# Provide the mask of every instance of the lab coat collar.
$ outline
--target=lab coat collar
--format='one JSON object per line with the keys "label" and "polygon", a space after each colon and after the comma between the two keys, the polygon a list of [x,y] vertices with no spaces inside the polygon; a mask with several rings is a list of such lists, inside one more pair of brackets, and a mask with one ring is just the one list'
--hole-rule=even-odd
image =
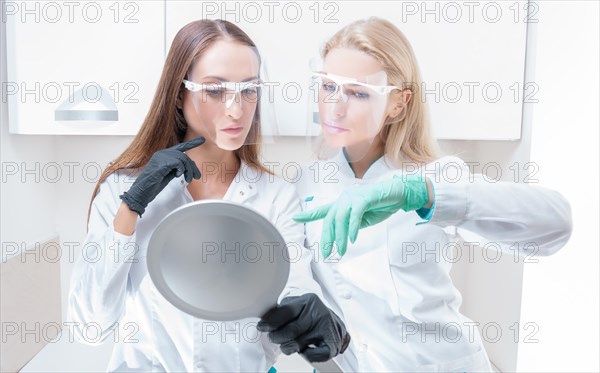
{"label": "lab coat collar", "polygon": [[365,182],[379,178],[386,173],[395,169],[391,160],[387,159],[385,155],[376,160],[367,170],[362,179],[358,179],[355,175],[342,150],[340,150],[333,158],[334,162],[339,165],[340,174],[346,178],[351,180],[356,183],[360,183]]}
{"label": "lab coat collar", "polygon": [[[257,192],[257,181],[264,177],[259,175],[262,171],[256,170],[242,160],[241,161],[240,167],[225,195],[223,199],[235,202],[242,203],[254,196]],[[189,183],[185,181],[184,175],[182,175],[177,179],[181,180],[176,184],[180,188],[182,193],[186,192],[186,188]]]}

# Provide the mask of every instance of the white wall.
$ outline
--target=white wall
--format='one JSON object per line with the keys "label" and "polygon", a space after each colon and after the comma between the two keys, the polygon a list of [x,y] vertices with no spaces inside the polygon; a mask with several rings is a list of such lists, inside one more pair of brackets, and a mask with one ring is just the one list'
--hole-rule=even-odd
{"label": "white wall", "polygon": [[[54,223],[54,214],[57,205],[54,196],[57,189],[55,184],[46,182],[40,178],[40,172],[35,169],[37,163],[38,170],[43,169],[43,162],[54,157],[55,139],[47,136],[17,136],[8,134],[8,114],[6,101],[1,98],[0,112],[1,128],[0,136],[2,169],[1,198],[0,203],[2,207],[0,216],[2,223],[1,238],[3,243],[11,242],[22,243],[28,243],[50,238],[56,230]],[[6,47],[4,35],[4,24],[0,23],[2,29],[0,62],[1,66],[0,73],[3,82],[7,82],[5,55],[6,57]],[[31,174],[23,170],[32,170]]]}
{"label": "white wall", "polygon": [[599,304],[600,284],[598,227],[599,223],[598,207],[599,179],[599,71],[599,3],[595,1],[561,2],[544,2],[544,22],[539,24],[539,36],[536,73],[540,86],[539,103],[535,105],[531,155],[531,161],[540,164],[538,176],[540,183],[560,190],[571,203],[574,227],[573,234],[568,244],[554,256],[540,259],[539,263],[525,264],[521,322],[534,322],[540,327],[536,335],[538,342],[521,344],[519,350],[518,371],[558,371],[599,372]]}

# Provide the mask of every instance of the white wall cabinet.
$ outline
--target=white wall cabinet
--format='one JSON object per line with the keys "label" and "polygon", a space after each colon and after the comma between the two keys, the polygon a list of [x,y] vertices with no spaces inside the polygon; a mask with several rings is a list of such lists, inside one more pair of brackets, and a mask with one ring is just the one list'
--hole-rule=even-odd
{"label": "white wall cabinet", "polygon": [[236,23],[252,37],[268,64],[270,80],[280,84],[275,89],[277,119],[281,135],[305,135],[308,118],[307,89],[310,57],[318,55],[321,44],[342,27],[354,20],[370,16],[379,16],[394,22],[406,35],[412,44],[420,66],[424,82],[421,88],[426,94],[435,134],[438,138],[453,139],[515,140],[520,138],[523,97],[527,93],[529,101],[534,99],[536,85],[524,83],[527,21],[536,21],[536,8],[523,1],[498,2],[494,1],[472,2],[326,1],[279,2],[206,2],[166,0],[166,39],[169,44],[178,30],[187,23],[200,18],[222,18]]}
{"label": "white wall cabinet", "polygon": [[164,3],[160,1],[57,1],[13,2],[8,0],[4,5],[7,24],[7,82],[3,82],[3,99],[8,99],[10,132],[19,134],[102,135],[133,135],[137,133],[149,107],[164,63]]}
{"label": "white wall cabinet", "polygon": [[[149,107],[170,44],[177,31],[188,22],[203,18],[222,18],[237,23],[255,40],[269,68],[269,80],[278,84],[275,88],[275,105],[280,135],[305,136],[310,109],[307,102],[309,59],[316,55],[321,44],[337,30],[353,20],[373,15],[390,19],[407,35],[417,56],[424,82],[420,88],[428,102],[435,135],[442,139],[516,140],[520,138],[523,103],[535,102],[537,89],[536,83],[525,81],[527,24],[538,20],[536,4],[525,1],[441,2],[355,1],[261,2],[220,2],[165,0],[161,1],[114,1],[82,2],[73,12],[74,23],[69,20],[65,8],[59,22],[47,22],[55,13],[40,3],[41,22],[30,21],[34,17],[20,9],[8,9],[8,82],[3,93],[9,99],[11,132],[26,134],[89,134],[132,135],[136,133]],[[73,81],[88,90],[71,97],[68,92]],[[96,91],[102,92],[105,101],[88,102],[97,98]],[[102,15],[98,22],[89,22],[101,8]],[[81,101],[80,106],[64,100]],[[54,98],[60,87],[60,101]],[[92,81],[105,88],[100,91]],[[15,2],[12,7],[25,7]]]}

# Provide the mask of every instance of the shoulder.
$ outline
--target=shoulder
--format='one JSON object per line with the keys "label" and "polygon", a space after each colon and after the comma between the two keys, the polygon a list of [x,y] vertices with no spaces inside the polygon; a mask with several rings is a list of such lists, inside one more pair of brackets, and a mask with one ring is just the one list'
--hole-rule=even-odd
{"label": "shoulder", "polygon": [[444,156],[437,159],[424,165],[423,166],[420,171],[421,176],[426,177],[436,184],[443,183],[443,184],[448,183],[452,184],[459,183],[461,184],[471,179],[471,172],[467,163],[462,159],[454,155],[447,155],[449,156]]}
{"label": "shoulder", "polygon": [[447,155],[449,156],[444,156],[436,159],[426,164],[425,163],[425,167],[435,168],[441,168],[458,167],[460,168],[467,167],[466,162],[457,156],[453,155]]}
{"label": "shoulder", "polygon": [[296,194],[296,178],[290,171],[290,175],[284,175],[272,174],[264,172],[261,178],[260,183],[264,190],[270,190],[275,197],[289,196]]}
{"label": "shoulder", "polygon": [[294,183],[295,179],[293,171],[289,173],[290,177],[268,172],[246,164],[244,164],[239,174],[238,182],[245,183],[250,185],[255,188],[258,194],[265,198],[270,198],[274,199],[278,196],[283,195],[287,195],[295,193],[295,188]]}
{"label": "shoulder", "polygon": [[252,204],[266,216],[269,216],[274,222],[278,221],[279,217],[300,210],[300,200],[295,185],[282,176],[259,170],[254,169],[251,173],[241,174],[240,183],[246,184],[249,188],[254,189],[254,196],[248,203]]}
{"label": "shoulder", "polygon": [[453,181],[463,180],[469,177],[470,170],[466,162],[457,156],[451,155],[447,156],[444,156],[424,165],[421,170],[423,176],[435,177],[436,180],[443,179]]}

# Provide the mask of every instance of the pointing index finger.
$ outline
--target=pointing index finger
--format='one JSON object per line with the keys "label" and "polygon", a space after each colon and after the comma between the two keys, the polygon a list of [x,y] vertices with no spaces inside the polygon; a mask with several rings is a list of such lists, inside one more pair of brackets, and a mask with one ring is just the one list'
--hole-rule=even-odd
{"label": "pointing index finger", "polygon": [[313,221],[322,219],[326,217],[333,204],[329,203],[324,205],[323,205],[308,211],[299,212],[293,216],[293,220],[297,222],[303,223],[307,223]]}
{"label": "pointing index finger", "polygon": [[189,141],[180,143],[172,147],[172,149],[178,150],[182,152],[184,152],[201,145],[205,142],[205,138],[203,137],[197,137],[197,138],[190,140]]}

